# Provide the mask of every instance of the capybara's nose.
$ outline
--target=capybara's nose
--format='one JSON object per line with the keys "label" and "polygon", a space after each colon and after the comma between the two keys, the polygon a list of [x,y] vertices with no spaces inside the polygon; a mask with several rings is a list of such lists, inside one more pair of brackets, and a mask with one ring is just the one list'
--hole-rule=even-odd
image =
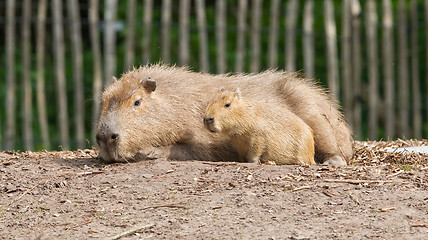
{"label": "capybara's nose", "polygon": [[119,134],[115,133],[113,134],[112,134],[110,138],[113,140],[117,140],[119,136]]}
{"label": "capybara's nose", "polygon": [[204,122],[207,123],[213,123],[214,122],[214,118],[204,118]]}
{"label": "capybara's nose", "polygon": [[96,140],[99,146],[102,143],[107,144],[105,143],[113,142],[117,141],[119,138],[119,134],[115,133],[103,132],[104,133],[100,133],[96,134]]}

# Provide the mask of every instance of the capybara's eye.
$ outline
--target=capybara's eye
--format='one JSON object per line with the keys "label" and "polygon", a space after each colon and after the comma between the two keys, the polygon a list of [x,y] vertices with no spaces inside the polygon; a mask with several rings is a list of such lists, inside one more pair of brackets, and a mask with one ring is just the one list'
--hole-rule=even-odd
{"label": "capybara's eye", "polygon": [[223,106],[226,108],[230,107],[231,103],[229,103],[231,102],[227,103]]}
{"label": "capybara's eye", "polygon": [[136,107],[141,105],[142,100],[140,100],[142,99],[138,100],[134,102],[134,106]]}

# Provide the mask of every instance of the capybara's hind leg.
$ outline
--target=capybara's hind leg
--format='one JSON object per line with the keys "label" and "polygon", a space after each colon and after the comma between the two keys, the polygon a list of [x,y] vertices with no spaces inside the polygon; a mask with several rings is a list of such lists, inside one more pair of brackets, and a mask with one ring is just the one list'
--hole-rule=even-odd
{"label": "capybara's hind leg", "polygon": [[342,119],[333,118],[328,119],[322,114],[318,115],[314,115],[311,119],[303,115],[304,119],[313,130],[315,145],[315,162],[322,164],[326,164],[338,166],[343,166],[347,165],[347,161],[352,157],[352,143],[351,134],[349,129]]}
{"label": "capybara's hind leg", "polygon": [[325,162],[322,164],[326,165],[341,166],[346,166],[347,164],[347,163],[343,157],[339,155],[334,155],[332,156],[327,158]]}

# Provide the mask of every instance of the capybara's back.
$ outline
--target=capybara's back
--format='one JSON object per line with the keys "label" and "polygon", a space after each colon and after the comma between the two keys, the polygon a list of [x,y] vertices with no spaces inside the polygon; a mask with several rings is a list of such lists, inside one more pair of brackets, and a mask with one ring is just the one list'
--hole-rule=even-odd
{"label": "capybara's back", "polygon": [[294,74],[281,71],[268,71],[257,74],[223,75],[215,75],[192,72],[185,68],[171,67],[160,64],[144,66],[126,73],[119,79],[106,88],[102,95],[102,110],[100,116],[96,135],[101,157],[107,161],[126,161],[133,160],[150,152],[156,152],[161,149],[159,155],[175,159],[195,159],[215,161],[236,160],[237,155],[235,150],[230,147],[230,140],[205,130],[201,119],[210,95],[221,86],[231,89],[241,87],[243,95],[257,102],[263,102],[294,113],[306,123],[313,130],[315,145],[315,153],[316,161],[320,163],[325,162],[338,165],[346,165],[346,160],[352,156],[351,134],[336,105],[321,88],[308,80],[299,78]]}
{"label": "capybara's back", "polygon": [[228,91],[221,88],[209,102],[204,115],[204,121],[206,128],[213,132],[220,132],[230,137],[242,161],[267,163],[265,162],[274,162],[277,164],[315,164],[314,159],[314,143],[312,131],[308,125],[304,123],[301,119],[291,112],[265,103],[252,101],[242,97],[239,88],[233,92]]}

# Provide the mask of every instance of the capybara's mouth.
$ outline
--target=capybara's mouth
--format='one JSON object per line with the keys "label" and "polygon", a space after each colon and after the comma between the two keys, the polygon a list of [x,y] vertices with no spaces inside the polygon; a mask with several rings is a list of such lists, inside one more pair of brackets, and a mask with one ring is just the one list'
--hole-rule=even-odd
{"label": "capybara's mouth", "polygon": [[143,160],[147,160],[154,159],[157,157],[152,157],[152,155],[147,155],[139,151],[131,156],[122,156],[118,154],[115,152],[102,152],[101,150],[99,157],[103,162],[108,163],[122,163],[137,162]]}
{"label": "capybara's mouth", "polygon": [[103,147],[105,148],[100,147],[99,159],[104,162],[107,163],[122,163],[137,162],[143,160],[147,160],[156,158],[158,157],[153,157],[153,155],[150,151],[147,155],[144,151],[131,152],[133,151],[122,151],[116,147],[108,148]]}
{"label": "capybara's mouth", "polygon": [[111,156],[109,154],[105,154],[107,153],[101,151],[98,157],[100,160],[106,163],[112,163],[116,162],[116,159],[115,159]]}
{"label": "capybara's mouth", "polygon": [[100,152],[99,157],[102,161],[107,163],[124,162],[129,162],[129,160],[124,157],[119,155],[117,152],[117,151],[110,149],[104,149],[100,148]]}
{"label": "capybara's mouth", "polygon": [[214,124],[208,124],[206,125],[209,131],[214,133],[219,131],[212,125]]}
{"label": "capybara's mouth", "polygon": [[211,132],[216,133],[214,132],[218,132],[218,128],[217,130],[213,123],[209,123],[204,121],[204,124],[207,129]]}

